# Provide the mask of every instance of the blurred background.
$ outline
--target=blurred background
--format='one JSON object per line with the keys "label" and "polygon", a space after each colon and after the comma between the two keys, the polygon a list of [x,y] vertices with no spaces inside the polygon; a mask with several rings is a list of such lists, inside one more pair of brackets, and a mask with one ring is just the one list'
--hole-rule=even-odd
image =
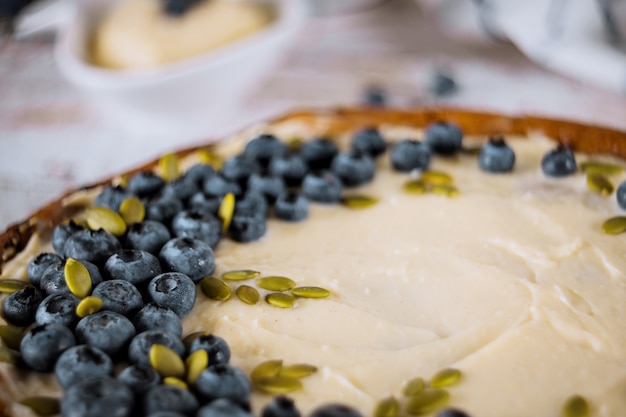
{"label": "blurred background", "polygon": [[[198,52],[172,61],[124,69],[110,69],[93,62],[91,51],[105,17],[128,0],[0,0],[0,228],[25,218],[27,214],[71,188],[88,184],[154,159],[165,152],[224,138],[240,129],[294,109],[365,105],[398,107],[451,106],[510,113],[526,113],[578,120],[626,129],[626,0],[290,0],[261,2],[275,8],[271,19],[246,35],[206,52]],[[211,3],[244,1],[240,0],[129,0],[152,3],[170,31],[161,39],[152,26],[146,34],[138,34],[145,25],[126,19],[131,31],[112,25],[114,56],[121,44],[133,60],[143,53],[146,39],[160,45],[168,44],[174,52],[211,39],[214,33],[184,29],[187,17]],[[229,32],[246,21],[238,11],[207,26]],[[205,17],[198,17],[195,25],[202,28]]]}

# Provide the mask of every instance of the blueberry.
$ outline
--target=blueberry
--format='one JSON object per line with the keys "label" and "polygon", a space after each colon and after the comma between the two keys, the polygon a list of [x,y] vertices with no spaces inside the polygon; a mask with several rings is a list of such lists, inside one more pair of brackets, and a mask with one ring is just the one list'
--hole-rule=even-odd
{"label": "blueberry", "polygon": [[228,343],[222,338],[212,334],[203,334],[194,339],[189,346],[189,354],[201,349],[207,351],[209,359],[209,364],[213,365],[216,364],[227,364],[230,359],[231,353]]}
{"label": "blueberry", "polygon": [[266,218],[260,214],[243,212],[234,213],[229,229],[230,235],[233,240],[244,243],[258,240],[263,237],[267,229]]}
{"label": "blueberry", "polygon": [[221,199],[217,197],[207,197],[203,191],[199,191],[190,198],[188,202],[188,206],[191,210],[203,213],[217,214],[221,203]]}
{"label": "blueberry", "polygon": [[[40,281],[41,289],[48,294],[69,294],[70,292],[65,279],[65,260],[63,260],[61,264],[52,264],[43,274]],[[90,262],[82,260],[80,262],[89,272],[92,283],[92,288],[102,282],[102,277],[98,268]]]}
{"label": "blueberry", "polygon": [[435,71],[432,77],[430,89],[435,96],[442,97],[448,96],[453,94],[457,92],[458,86],[455,80],[450,72],[443,69],[439,69]]}
{"label": "blueberry", "polygon": [[102,282],[94,288],[92,295],[100,298],[103,302],[103,309],[115,312],[128,316],[133,314],[140,310],[143,306],[143,302],[141,294],[135,286],[129,282],[124,280],[117,279]]}
{"label": "blueberry", "polygon": [[18,290],[9,295],[4,301],[3,307],[4,317],[8,322],[17,326],[27,326],[35,321],[36,313],[38,307],[43,299],[41,293],[34,287],[29,286]]}
{"label": "blueberry", "polygon": [[28,263],[27,270],[27,275],[30,282],[39,288],[42,275],[48,267],[54,264],[63,264],[63,258],[55,253],[49,253],[45,252],[41,253],[35,257]]}
{"label": "blueberry", "polygon": [[205,401],[210,402],[222,398],[228,399],[239,404],[248,404],[251,389],[251,385],[245,373],[238,368],[227,364],[216,364],[208,367],[201,373],[196,381],[196,388],[201,398]]}
{"label": "blueberry", "polygon": [[429,146],[434,153],[442,155],[452,155],[461,150],[463,134],[459,127],[453,124],[445,122],[435,122],[426,127],[424,138],[425,143]]}
{"label": "blueberry", "polygon": [[621,183],[617,189],[616,193],[616,197],[618,204],[622,209],[626,210],[626,181],[625,181]]}
{"label": "blueberry", "polygon": [[104,310],[85,317],[80,320],[76,326],[75,332],[78,342],[82,344],[87,344],[100,349],[112,357],[116,357],[128,344],[136,334],[135,328],[131,321],[126,317],[116,312]]}
{"label": "blueberry", "polygon": [[436,414],[436,417],[470,417],[469,414],[468,414],[463,411],[456,409],[451,408],[447,408],[440,411]]}
{"label": "blueberry", "polygon": [[178,412],[170,411],[157,411],[146,416],[149,417],[185,417],[185,415]]}
{"label": "blueberry", "polygon": [[169,308],[160,306],[153,303],[148,303],[134,316],[133,323],[138,333],[148,330],[157,329],[167,330],[181,337],[183,329],[181,321],[178,315]]}
{"label": "blueberry", "polygon": [[479,167],[484,171],[492,173],[504,173],[512,171],[515,161],[515,154],[512,148],[506,144],[503,138],[492,138],[484,145],[481,148],[478,158]]}
{"label": "blueberry", "polygon": [[148,286],[148,292],[149,296],[157,305],[171,309],[178,317],[183,317],[190,313],[194,306],[196,295],[196,290],[194,282],[186,275],[178,272],[169,272],[158,275],[151,280]]}
{"label": "blueberry", "polygon": [[309,417],[362,417],[362,415],[355,409],[349,406],[340,404],[327,404],[319,407],[312,412]]}
{"label": "blueberry", "polygon": [[296,187],[300,185],[305,176],[308,171],[308,167],[304,160],[300,155],[295,154],[293,155],[287,155],[273,158],[269,165],[269,173],[274,176],[282,177],[285,183],[289,187]]}
{"label": "blueberry", "polygon": [[161,273],[161,266],[158,258],[150,253],[145,251],[130,249],[124,249],[115,253],[108,258],[104,265],[104,269],[110,279],[122,279],[130,282],[134,285],[140,285],[147,282],[155,276]]}
{"label": "blueberry", "polygon": [[159,195],[159,196],[144,203],[145,209],[145,220],[152,220],[166,224],[168,224],[174,216],[184,208],[183,202],[179,199],[171,195]]}
{"label": "blueberry", "polygon": [[387,143],[377,128],[369,127],[370,128],[365,128],[357,132],[352,139],[351,146],[352,150],[366,154],[374,158],[384,153],[387,147]]}
{"label": "blueberry", "polygon": [[273,157],[281,156],[286,154],[288,150],[286,144],[281,141],[273,135],[269,134],[263,134],[251,140],[246,144],[244,152],[245,155],[252,160],[258,163],[263,167],[267,166]]}
{"label": "blueberry", "polygon": [[221,237],[222,229],[222,222],[216,218],[213,214],[209,213],[192,210],[186,210],[180,212],[173,218],[171,228],[175,237],[187,237],[199,240],[207,244],[213,248],[216,247]]}
{"label": "blueberry", "polygon": [[31,328],[24,336],[20,344],[20,353],[25,364],[35,371],[47,372],[52,370],[59,356],[65,351],[76,344],[76,340],[71,330],[64,326],[59,324],[45,324]]}
{"label": "blueberry", "polygon": [[143,222],[132,224],[128,229],[125,240],[125,246],[130,249],[142,250],[150,253],[157,256],[159,252],[164,244],[172,238],[168,228],[160,222],[152,220],[144,220]]}
{"label": "blueberry", "polygon": [[113,186],[108,186],[103,189],[99,195],[95,198],[94,205],[108,208],[113,211],[118,212],[120,204],[126,199],[133,196],[132,192],[121,186],[117,185]]}
{"label": "blueberry", "polygon": [[160,382],[160,377],[153,367],[144,367],[135,365],[131,365],[122,370],[117,377],[117,379],[127,385],[132,390],[134,394],[138,396],[142,395],[151,388],[158,385]]}
{"label": "blueberry", "polygon": [[297,409],[293,400],[283,395],[280,395],[273,398],[270,402],[266,404],[261,413],[261,417],[300,417],[301,415],[298,409]]}
{"label": "blueberry", "polygon": [[192,7],[202,0],[162,0],[164,12],[168,15],[174,17],[182,16]]}
{"label": "blueberry", "polygon": [[227,159],[222,166],[221,174],[226,180],[237,183],[242,187],[247,183],[248,179],[252,174],[260,172],[260,166],[252,159],[244,155],[236,155]]}
{"label": "blueberry", "polygon": [[208,178],[215,175],[216,173],[215,169],[211,165],[203,163],[196,163],[189,168],[185,173],[184,176],[188,179],[195,183],[197,186],[201,188],[206,180]]}
{"label": "blueberry", "polygon": [[269,207],[268,203],[264,196],[258,192],[254,191],[248,191],[241,199],[236,200],[235,207],[235,214],[241,214],[245,213],[258,215],[265,218],[268,215]]}
{"label": "blueberry", "polygon": [[175,386],[165,385],[157,385],[146,392],[143,398],[144,412],[150,415],[159,411],[171,411],[178,412],[184,415],[194,415],[199,407],[198,401],[190,391]]}
{"label": "blueberry", "polygon": [[131,362],[136,365],[148,367],[151,366],[149,356],[149,352],[153,344],[161,344],[175,351],[179,356],[183,356],[185,349],[181,339],[176,335],[168,331],[159,329],[150,330],[137,334],[132,340],[129,346],[128,352],[128,356]]}
{"label": "blueberry", "polygon": [[35,317],[37,324],[47,324],[54,323],[61,324],[71,329],[73,329],[78,321],[78,317],[75,312],[80,299],[71,294],[50,294],[38,306]]}
{"label": "blueberry", "polygon": [[355,151],[350,152],[340,153],[333,159],[331,166],[331,171],[340,179],[342,184],[347,187],[353,187],[361,185],[370,181],[374,178],[375,170],[374,160],[366,154]]}
{"label": "blueberry", "polygon": [[163,266],[164,270],[183,273],[196,282],[209,275],[215,270],[215,258],[212,248],[207,244],[199,240],[187,237],[181,238],[173,238],[164,245],[160,252],[159,257]]}
{"label": "blueberry", "polygon": [[577,165],[572,150],[564,146],[560,145],[556,149],[549,151],[543,158],[540,164],[545,175],[551,177],[564,177],[575,173],[577,169]]}
{"label": "blueberry", "polygon": [[388,100],[387,96],[387,92],[383,88],[376,86],[370,86],[364,90],[362,99],[363,103],[369,106],[378,107],[384,107],[387,103]]}
{"label": "blueberry", "polygon": [[199,417],[253,417],[253,414],[243,408],[237,403],[227,399],[218,399],[200,408],[196,416]]}
{"label": "blueberry", "polygon": [[305,161],[311,170],[315,170],[328,169],[330,166],[334,158],[339,152],[336,144],[332,140],[325,138],[320,138],[304,143],[300,149],[300,155]]}
{"label": "blueberry", "polygon": [[424,143],[414,140],[410,140],[406,139],[397,143],[391,148],[390,157],[393,168],[398,171],[407,172],[416,169],[425,170],[429,167],[431,158],[430,149]]}
{"label": "blueberry", "polygon": [[305,197],[312,201],[323,203],[336,203],[340,201],[343,187],[341,182],[336,175],[329,171],[322,171],[318,172],[310,172],[305,178],[302,185],[302,192]]}
{"label": "blueberry", "polygon": [[135,195],[141,198],[153,196],[161,190],[165,184],[165,182],[162,177],[151,171],[144,171],[136,174],[129,179],[127,189]]}
{"label": "blueberry", "polygon": [[51,243],[55,251],[59,254],[64,254],[64,246],[68,238],[75,233],[79,231],[84,229],[83,227],[78,225],[72,221],[66,224],[58,225],[54,228],[51,237]]}
{"label": "blueberry", "polygon": [[291,221],[300,221],[304,219],[308,216],[308,200],[298,193],[292,192],[284,193],[276,200],[274,209],[276,217],[282,220]]}
{"label": "blueberry", "polygon": [[259,193],[264,196],[268,203],[273,204],[278,196],[286,191],[286,186],[282,177],[269,175],[269,176],[257,174],[252,174],[248,180],[247,186],[248,190]]}
{"label": "blueberry", "polygon": [[67,390],[61,402],[61,417],[129,417],[133,415],[135,403],[133,393],[125,384],[121,384],[116,380],[110,377],[96,377],[75,384]]}
{"label": "blueberry", "polygon": [[210,177],[204,182],[202,190],[209,197],[216,197],[220,198],[227,194],[227,193],[231,193],[237,196],[241,194],[242,190],[241,186],[238,183],[226,180],[223,176],[219,175],[215,175]]}
{"label": "blueberry", "polygon": [[197,184],[184,176],[171,181],[164,186],[161,193],[163,197],[173,197],[178,199],[184,202],[188,200],[194,194],[200,190]]}
{"label": "blueberry", "polygon": [[65,257],[88,261],[97,264],[101,264],[110,256],[115,252],[121,249],[121,245],[116,237],[102,229],[96,230],[85,229],[77,232],[68,237],[63,249],[63,254]]}
{"label": "blueberry", "polygon": [[79,345],[71,347],[61,354],[58,359],[55,366],[55,372],[57,379],[62,387],[66,390],[72,385],[90,378],[104,376],[112,376],[114,369],[113,361],[106,353],[99,349],[88,345]]}

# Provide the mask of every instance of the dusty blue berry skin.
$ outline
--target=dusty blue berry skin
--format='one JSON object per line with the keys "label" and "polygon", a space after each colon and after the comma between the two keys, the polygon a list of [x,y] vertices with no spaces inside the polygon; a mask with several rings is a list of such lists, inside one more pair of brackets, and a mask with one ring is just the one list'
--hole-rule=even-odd
{"label": "dusty blue berry skin", "polygon": [[179,356],[183,356],[185,349],[180,337],[168,331],[159,329],[160,330],[150,330],[137,334],[132,340],[128,349],[128,356],[132,364],[147,367],[151,366],[149,355],[150,348],[155,344],[161,344],[175,351]]}
{"label": "dusty blue berry skin", "polygon": [[212,334],[203,334],[193,340],[189,347],[189,354],[201,349],[207,351],[209,359],[209,364],[227,364],[230,359],[231,353],[228,343],[222,338]]}
{"label": "dusty blue berry skin", "polygon": [[305,197],[311,201],[328,204],[337,203],[340,201],[343,188],[342,183],[336,175],[329,171],[320,171],[307,174],[302,184],[302,192]]}
{"label": "dusty blue berry skin", "polygon": [[185,417],[185,414],[182,414],[178,412],[170,411],[156,411],[158,412],[151,413],[146,416],[149,417]]}
{"label": "dusty blue berry skin", "polygon": [[27,275],[30,282],[39,288],[40,284],[41,278],[46,269],[54,264],[63,264],[63,258],[59,255],[55,253],[44,253],[46,252],[40,254],[35,257],[28,263],[27,270]]}
{"label": "dusty blue berry skin", "polygon": [[282,220],[294,222],[301,221],[308,217],[308,200],[303,196],[294,192],[288,192],[279,196],[275,203],[274,210],[276,217]]}
{"label": "dusty blue berry skin", "polygon": [[421,142],[414,140],[402,140],[393,146],[390,152],[390,157],[392,166],[396,171],[407,172],[417,169],[424,170],[428,169],[431,159],[431,152],[428,146]]}
{"label": "dusty blue berry skin", "polygon": [[115,253],[108,258],[104,265],[104,270],[109,279],[120,279],[128,281],[137,286],[147,282],[155,276],[159,275],[162,271],[158,258],[149,252],[131,249],[124,249]]}
{"label": "dusty blue berry skin", "polygon": [[288,155],[276,157],[271,160],[268,170],[271,175],[282,177],[285,183],[289,187],[299,187],[308,171],[307,165],[302,157],[296,154],[291,155]]}
{"label": "dusty blue berry skin", "polygon": [[248,404],[251,391],[251,385],[245,373],[238,368],[227,364],[216,364],[208,367],[202,372],[196,381],[196,389],[202,400],[209,402],[222,398],[227,399],[239,404]]}
{"label": "dusty blue berry skin", "polygon": [[[43,274],[40,281],[40,288],[47,294],[69,294],[70,292],[65,280],[65,275],[64,271],[65,265],[65,260],[60,264],[54,264],[47,269]],[[92,287],[94,287],[103,281],[101,274],[97,266],[96,266],[90,262],[83,260],[78,261],[88,270],[92,283]]]}
{"label": "dusty blue berry skin", "polygon": [[621,183],[617,189],[616,193],[616,197],[618,205],[624,210],[626,210],[626,181],[625,181]]}
{"label": "dusty blue berry skin", "polygon": [[301,417],[301,412],[297,409],[293,400],[283,395],[280,395],[275,397],[262,409],[260,417]]}
{"label": "dusty blue berry skin", "polygon": [[163,223],[164,224],[168,224],[174,216],[184,208],[183,202],[178,198],[172,195],[160,195],[144,202],[145,212],[145,220],[151,220]]}
{"label": "dusty blue berry skin", "polygon": [[383,88],[375,86],[370,86],[364,90],[362,100],[364,104],[369,106],[376,107],[386,107],[388,100],[388,96],[387,92]]}
{"label": "dusty blue berry skin", "polygon": [[250,159],[256,162],[263,167],[267,167],[272,158],[284,155],[287,153],[288,149],[285,143],[284,143],[274,136],[269,134],[263,134],[253,139],[246,144],[244,151],[244,155]]}
{"label": "dusty blue berry skin", "polygon": [[310,170],[321,170],[329,168],[334,158],[338,153],[339,151],[336,144],[332,140],[325,138],[318,138],[304,143],[300,149],[300,155],[306,162]]}
{"label": "dusty blue berry skin", "polygon": [[133,413],[135,402],[132,391],[124,384],[120,384],[116,379],[109,377],[96,377],[75,384],[67,390],[61,402],[61,417],[129,417],[134,415]]}
{"label": "dusty blue berry skin", "polygon": [[171,239],[171,235],[169,229],[163,224],[157,221],[151,220],[145,220],[142,222],[131,225],[128,229],[125,240],[125,247],[129,249],[143,250],[157,256],[159,252],[164,244]]}
{"label": "dusty blue berry skin", "polygon": [[362,417],[362,415],[355,409],[349,406],[340,404],[326,404],[328,405],[323,405],[314,410],[310,415],[310,417]]}
{"label": "dusty blue berry skin", "polygon": [[374,178],[375,170],[375,165],[373,159],[366,154],[355,151],[340,153],[334,158],[330,170],[340,179],[342,184],[346,187],[355,187],[369,182]]}
{"label": "dusty blue berry skin", "polygon": [[79,231],[84,229],[83,227],[78,225],[72,221],[66,224],[58,225],[55,227],[51,236],[51,243],[55,252],[62,255],[64,252],[64,246],[68,238],[75,233]]}
{"label": "dusty blue berry skin", "polygon": [[377,128],[366,128],[357,132],[352,139],[351,146],[352,150],[366,154],[374,158],[384,153],[387,148],[387,144],[384,138]]}
{"label": "dusty blue berry skin", "polygon": [[469,417],[471,416],[463,411],[456,409],[448,408],[440,411],[436,414],[436,417]]}
{"label": "dusty blue berry skin", "polygon": [[217,246],[221,237],[222,229],[222,223],[213,214],[194,210],[186,210],[180,212],[173,218],[171,226],[174,237],[187,237],[199,240],[207,244],[213,248]]}
{"label": "dusty blue berry skin", "polygon": [[193,182],[200,188],[202,187],[206,179],[212,176],[216,175],[216,171],[211,165],[202,163],[197,163],[192,166],[185,172],[184,177]]}
{"label": "dusty blue berry skin", "polygon": [[161,250],[159,257],[165,271],[172,272],[179,272],[185,274],[195,282],[199,282],[203,278],[211,274],[215,268],[215,258],[212,248],[205,242],[195,239],[186,237],[172,239],[165,244]]}
{"label": "dusty blue berry skin", "polygon": [[541,167],[544,174],[549,177],[553,177],[557,178],[571,175],[575,173],[577,169],[577,166],[574,154],[571,149],[563,146],[560,146],[555,149],[550,151],[542,158]]}
{"label": "dusty blue berry skin", "polygon": [[151,171],[143,171],[132,176],[128,181],[127,189],[139,198],[149,197],[155,195],[162,189],[166,182],[157,174]]}
{"label": "dusty blue berry skin", "polygon": [[267,227],[266,218],[260,214],[244,212],[236,212],[233,216],[229,229],[230,236],[234,241],[244,243],[250,242],[258,240],[265,235]]}
{"label": "dusty blue berry skin", "polygon": [[34,287],[29,286],[16,291],[8,296],[5,300],[3,306],[3,310],[4,316],[9,323],[19,326],[27,326],[35,321],[36,312],[43,298],[39,290]]}
{"label": "dusty blue berry skin", "polygon": [[148,330],[157,329],[167,330],[181,337],[183,329],[181,321],[178,315],[174,311],[169,308],[160,306],[154,303],[148,303],[134,316],[133,323],[138,333]]}
{"label": "dusty blue berry skin", "polygon": [[85,260],[97,265],[102,263],[115,252],[122,248],[120,242],[116,237],[102,229],[96,230],[85,229],[72,234],[67,240],[63,249],[63,255],[68,258],[73,258],[79,260]]}
{"label": "dusty blue berry skin", "polygon": [[498,138],[496,139],[490,139],[486,144],[482,146],[478,158],[478,162],[479,166],[483,171],[491,173],[502,173],[511,172],[513,169],[515,161],[515,154],[512,148],[506,144],[502,138]]}
{"label": "dusty blue berry skin", "polygon": [[447,156],[452,155],[461,150],[462,144],[463,134],[460,128],[452,123],[442,122],[435,122],[426,127],[424,137],[424,141],[430,148],[436,154]]}
{"label": "dusty blue berry skin", "polygon": [[94,288],[92,295],[100,298],[103,302],[103,309],[119,313],[126,316],[131,316],[143,307],[143,300],[141,294],[135,286],[129,282],[124,280],[116,279],[102,282]]}
{"label": "dusty blue berry skin", "polygon": [[221,203],[221,199],[216,197],[208,197],[201,191],[199,191],[190,198],[187,205],[190,210],[195,211],[202,213],[209,213],[215,215],[217,214],[219,207]]}
{"label": "dusty blue berry skin", "polygon": [[253,417],[253,414],[243,408],[237,403],[227,399],[218,399],[200,408],[196,416],[199,417]]}
{"label": "dusty blue berry skin", "polygon": [[257,215],[265,218],[268,214],[269,210],[269,205],[267,201],[263,195],[258,192],[249,190],[242,198],[236,200],[235,205],[235,214],[243,214],[245,213]]}
{"label": "dusty blue berry skin", "polygon": [[286,191],[286,187],[283,177],[267,175],[253,174],[248,178],[247,189],[250,191],[256,192],[264,196],[269,204],[273,204],[278,196]]}
{"label": "dusty blue berry skin", "polygon": [[172,197],[177,198],[183,202],[185,202],[194,194],[199,191],[199,187],[192,181],[183,176],[167,183],[162,189],[161,194],[165,197]]}
{"label": "dusty blue berry skin", "polygon": [[117,377],[117,379],[127,385],[133,392],[137,396],[141,396],[151,388],[158,385],[160,382],[160,377],[153,367],[144,367],[135,365],[131,365],[122,370]]}
{"label": "dusty blue berry skin", "polygon": [[20,353],[25,364],[32,369],[37,371],[46,372],[53,370],[55,364],[59,356],[65,351],[76,344],[76,340],[72,331],[63,325],[55,324],[46,324],[33,327],[24,335],[20,345]]}
{"label": "dusty blue berry skin", "polygon": [[198,401],[190,391],[175,386],[165,385],[157,385],[146,392],[143,398],[143,405],[144,413],[151,415],[159,411],[169,411],[178,412],[184,415],[194,415],[199,407]]}
{"label": "dusty blue berry skin", "polygon": [[227,159],[222,166],[221,174],[226,180],[237,183],[243,188],[247,182],[248,178],[253,174],[258,173],[262,170],[256,161],[242,154],[240,155],[236,155]]}
{"label": "dusty blue berry skin", "polygon": [[226,179],[220,175],[215,175],[208,178],[204,183],[202,189],[208,197],[214,197],[221,198],[228,193],[231,193],[238,197],[242,192],[241,186],[237,183]]}
{"label": "dusty blue berry skin", "polygon": [[76,326],[75,333],[78,343],[90,345],[100,349],[112,357],[115,357],[127,347],[129,343],[136,334],[135,327],[129,319],[121,314],[110,311],[104,310],[85,317],[81,319]]}
{"label": "dusty blue berry skin", "polygon": [[114,371],[114,364],[110,357],[100,349],[87,345],[77,345],[68,349],[60,355],[55,365],[55,374],[61,386],[66,390],[72,385],[90,378],[104,376],[112,376]]}
{"label": "dusty blue berry skin", "polygon": [[184,317],[190,313],[194,306],[196,295],[196,290],[194,282],[185,274],[177,272],[167,272],[154,277],[150,282],[148,286],[148,295],[153,302],[162,307],[166,307],[170,309],[180,318]]}
{"label": "dusty blue berry skin", "polygon": [[80,299],[71,294],[51,294],[46,297],[39,305],[36,312],[35,318],[36,324],[48,324],[55,323],[63,325],[73,330],[79,319],[75,311]]}
{"label": "dusty blue berry skin", "polygon": [[94,204],[95,206],[104,207],[108,208],[118,213],[120,204],[127,198],[132,197],[133,193],[121,186],[106,186],[102,191],[95,199]]}

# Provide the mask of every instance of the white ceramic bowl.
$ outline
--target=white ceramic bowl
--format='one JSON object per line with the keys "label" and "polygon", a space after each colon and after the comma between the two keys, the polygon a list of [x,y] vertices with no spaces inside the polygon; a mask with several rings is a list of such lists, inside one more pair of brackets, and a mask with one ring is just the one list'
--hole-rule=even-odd
{"label": "white ceramic bowl", "polygon": [[105,10],[124,0],[81,0],[78,4],[71,22],[59,36],[55,50],[55,57],[61,71],[68,80],[86,94],[92,105],[102,111],[105,116],[114,123],[138,132],[148,134],[175,134],[183,138],[206,137],[216,125],[222,125],[236,114],[236,110],[251,90],[267,76],[279,59],[282,53],[289,48],[306,14],[301,2],[292,0],[256,0],[276,6],[277,17],[271,25],[251,36],[200,56],[146,70],[121,71],[102,68],[90,64],[86,59],[89,37]]}

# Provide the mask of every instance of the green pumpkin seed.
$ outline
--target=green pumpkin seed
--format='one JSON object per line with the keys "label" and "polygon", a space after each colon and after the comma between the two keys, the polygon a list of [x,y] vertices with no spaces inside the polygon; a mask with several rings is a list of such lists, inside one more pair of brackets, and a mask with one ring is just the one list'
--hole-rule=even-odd
{"label": "green pumpkin seed", "polygon": [[313,286],[304,286],[302,287],[297,287],[291,290],[291,294],[297,297],[306,298],[325,298],[330,295],[330,291],[324,288]]}
{"label": "green pumpkin seed", "polygon": [[455,197],[459,195],[459,191],[458,188],[453,185],[439,184],[433,184],[431,190],[434,194],[449,197]]}
{"label": "green pumpkin seed", "polygon": [[301,138],[296,137],[289,139],[286,144],[290,151],[295,152],[299,151],[299,150],[304,142],[305,141]]}
{"label": "green pumpkin seed", "polygon": [[211,152],[207,149],[203,149],[198,151],[197,155],[200,162],[206,164],[213,166],[217,170],[221,169],[224,161],[222,157]]}
{"label": "green pumpkin seed", "polygon": [[230,225],[234,213],[235,205],[235,197],[233,193],[227,193],[223,198],[218,211],[218,216],[222,221],[222,231],[225,233],[228,229]]}
{"label": "green pumpkin seed", "polygon": [[562,417],[587,417],[590,415],[589,411],[589,407],[587,402],[582,396],[578,395],[574,395],[566,400],[562,408]]}
{"label": "green pumpkin seed", "polygon": [[275,291],[282,292],[290,290],[294,288],[296,284],[294,281],[289,278],[281,276],[270,276],[261,278],[257,281],[257,285],[261,288],[271,291]]}
{"label": "green pumpkin seed", "polygon": [[303,384],[298,379],[280,376],[275,376],[273,377],[263,377],[253,380],[253,383],[256,388],[261,391],[270,394],[284,394],[303,389]]}
{"label": "green pumpkin seed", "polygon": [[483,146],[479,145],[472,145],[470,146],[463,146],[461,150],[461,153],[468,155],[474,156],[478,156]]}
{"label": "green pumpkin seed", "polygon": [[347,207],[357,209],[370,207],[376,204],[379,201],[376,198],[364,195],[352,195],[350,196],[346,196],[341,198],[341,204]]}
{"label": "green pumpkin seed", "polygon": [[11,294],[26,287],[30,285],[29,282],[21,280],[15,279],[0,279],[0,293]]}
{"label": "green pumpkin seed", "polygon": [[445,172],[435,171],[426,171],[421,174],[420,179],[424,182],[431,185],[451,185],[454,181],[453,177]]}
{"label": "green pumpkin seed", "polygon": [[373,417],[394,417],[398,414],[399,406],[399,402],[394,396],[390,396],[378,402],[376,406],[373,413]]}
{"label": "green pumpkin seed", "polygon": [[162,156],[159,161],[159,169],[161,176],[165,181],[169,182],[174,180],[180,177],[180,172],[178,159],[176,155],[172,153],[167,153]]}
{"label": "green pumpkin seed", "polygon": [[257,304],[260,299],[260,295],[258,291],[253,287],[246,285],[241,285],[236,289],[236,294],[240,300],[247,304],[252,305]]}
{"label": "green pumpkin seed", "polygon": [[581,170],[588,174],[614,175],[620,174],[624,171],[624,167],[615,164],[593,161],[588,161],[580,164]]}
{"label": "green pumpkin seed", "polygon": [[420,195],[425,194],[428,190],[428,185],[423,181],[419,179],[415,180],[411,180],[404,182],[403,189],[406,193]]}
{"label": "green pumpkin seed", "polygon": [[93,230],[103,229],[108,232],[116,236],[122,236],[126,231],[127,227],[123,218],[117,213],[105,207],[91,207],[85,210],[85,215],[88,227]]}
{"label": "green pumpkin seed", "polygon": [[424,380],[420,377],[416,377],[405,384],[402,391],[405,396],[413,396],[423,391],[426,387]]}
{"label": "green pumpkin seed", "polygon": [[439,389],[427,389],[413,396],[409,397],[406,408],[409,413],[413,415],[420,415],[429,414],[443,407],[449,401],[449,394],[447,391]]}
{"label": "green pumpkin seed", "polygon": [[21,399],[19,403],[30,408],[37,414],[41,416],[49,416],[57,414],[60,412],[60,404],[59,399],[51,397],[37,396]]}
{"label": "green pumpkin seed", "polygon": [[438,372],[431,378],[430,382],[430,386],[434,388],[439,388],[448,387],[454,385],[459,382],[462,376],[461,372],[457,369],[453,368],[447,368]]}
{"label": "green pumpkin seed", "polygon": [[87,296],[81,300],[78,304],[76,308],[76,313],[78,317],[82,318],[95,313],[101,310],[103,306],[103,300],[98,297],[94,296]]}
{"label": "green pumpkin seed", "polygon": [[185,375],[185,366],[179,355],[173,349],[161,344],[153,344],[149,351],[149,357],[151,365],[162,378],[170,377],[183,378]]}
{"label": "green pumpkin seed", "polygon": [[283,364],[283,360],[269,360],[261,363],[254,368],[251,373],[250,376],[253,381],[260,378],[264,378],[273,377],[277,376],[282,368]]}
{"label": "green pumpkin seed", "polygon": [[119,208],[120,215],[124,221],[126,225],[131,225],[135,223],[139,223],[143,221],[145,217],[145,208],[142,202],[136,197],[129,197],[122,201]]}
{"label": "green pumpkin seed", "polygon": [[0,338],[9,349],[19,350],[21,341],[24,335],[24,330],[23,328],[10,325],[0,325]]}
{"label": "green pumpkin seed", "polygon": [[213,277],[204,277],[200,282],[200,287],[202,291],[208,298],[219,301],[224,301],[228,300],[231,296],[232,290],[228,284],[221,280],[217,278]]}
{"label": "green pumpkin seed", "polygon": [[267,303],[275,307],[282,308],[291,308],[295,302],[295,298],[293,295],[282,293],[271,293],[265,296],[265,300]]}
{"label": "green pumpkin seed", "polygon": [[171,376],[163,378],[163,384],[166,385],[175,386],[184,390],[188,390],[188,386],[186,382],[179,378]]}
{"label": "green pumpkin seed", "polygon": [[608,219],[602,225],[602,229],[604,233],[614,235],[620,234],[626,232],[626,217],[622,216],[619,216]]}
{"label": "green pumpkin seed", "polygon": [[14,365],[18,363],[19,357],[20,357],[18,352],[16,351],[3,346],[0,346],[0,363],[4,362],[5,363],[13,364]]}
{"label": "green pumpkin seed", "polygon": [[87,269],[83,264],[78,261],[68,257],[64,267],[64,273],[66,285],[72,294],[80,298],[86,297],[92,291],[92,283],[89,271]]}
{"label": "green pumpkin seed", "polygon": [[207,351],[203,349],[200,349],[195,351],[188,356],[185,361],[185,366],[187,370],[187,383],[194,384],[197,379],[204,370],[208,367],[209,363],[209,359]]}
{"label": "green pumpkin seed", "polygon": [[602,174],[593,174],[589,173],[587,176],[587,185],[589,189],[602,195],[606,197],[613,193],[614,187],[610,180],[606,176]]}
{"label": "green pumpkin seed", "polygon": [[234,270],[223,273],[221,277],[223,280],[240,281],[251,279],[256,277],[260,275],[261,273],[257,271],[251,270]]}
{"label": "green pumpkin seed", "polygon": [[285,366],[280,369],[277,376],[281,376],[299,379],[309,376],[317,371],[317,367],[307,364],[292,364],[294,365]]}

